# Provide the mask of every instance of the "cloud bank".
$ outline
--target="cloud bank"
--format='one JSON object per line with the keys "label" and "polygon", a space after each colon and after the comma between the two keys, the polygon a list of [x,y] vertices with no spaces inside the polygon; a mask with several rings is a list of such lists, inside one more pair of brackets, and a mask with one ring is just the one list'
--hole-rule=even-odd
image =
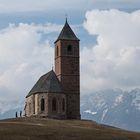
{"label": "cloud bank", "polygon": [[7,28],[0,30],[0,98],[6,100],[4,99],[13,100],[24,99],[25,96],[29,91],[33,83],[41,74],[45,73],[52,68],[53,58],[53,48],[50,44],[48,40],[44,39],[43,38],[52,32],[57,32],[60,30],[60,26],[53,24],[48,23],[44,25],[27,24],[23,24],[21,23],[18,25],[10,24]]}
{"label": "cloud bank", "polygon": [[122,11],[112,9],[113,10],[94,10],[86,12],[86,19],[84,23],[84,28],[88,31],[90,35],[97,36],[97,44],[91,48],[84,48],[81,53],[82,62],[81,63],[81,72],[83,76],[82,79],[86,82],[82,82],[82,86],[85,92],[89,89],[91,91],[95,89],[116,88],[129,89],[137,87],[140,87],[140,37],[140,11],[136,11],[131,13],[127,13]]}

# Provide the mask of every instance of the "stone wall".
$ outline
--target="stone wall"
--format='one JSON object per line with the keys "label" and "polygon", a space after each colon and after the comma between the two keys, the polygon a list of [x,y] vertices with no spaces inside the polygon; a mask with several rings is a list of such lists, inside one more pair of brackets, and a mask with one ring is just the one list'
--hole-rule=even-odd
{"label": "stone wall", "polygon": [[29,117],[33,115],[34,113],[34,95],[32,95],[27,98],[26,99],[26,104],[25,107],[26,105],[25,110],[25,116]]}
{"label": "stone wall", "polygon": [[[47,115],[51,118],[67,119],[66,118],[66,98],[65,94],[57,94],[59,93],[52,94],[51,92],[48,96],[49,107],[48,114],[50,115]],[[53,111],[52,107],[53,105],[52,104],[52,100],[55,99],[56,99],[57,108],[56,111]],[[62,109],[63,104],[62,106],[62,104],[64,98],[65,102],[65,108],[64,106],[65,110]]]}
{"label": "stone wall", "polygon": [[[27,117],[35,116],[42,117],[55,118],[62,119],[66,119],[66,98],[65,94],[59,93],[37,93],[39,94],[32,95],[26,98],[26,104],[25,113]],[[56,109],[54,112],[52,109],[52,100],[55,99],[56,99]],[[41,99],[44,99],[44,109],[42,112],[41,107]],[[62,109],[63,105],[62,103],[64,99],[65,103],[65,108],[65,110]]]}

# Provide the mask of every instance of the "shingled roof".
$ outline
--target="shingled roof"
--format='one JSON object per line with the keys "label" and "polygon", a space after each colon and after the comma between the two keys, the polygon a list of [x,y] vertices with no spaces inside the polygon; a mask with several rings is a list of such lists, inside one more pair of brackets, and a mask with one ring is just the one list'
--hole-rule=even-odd
{"label": "shingled roof", "polygon": [[78,39],[69,25],[67,21],[67,18],[64,26],[57,39],[55,42],[55,43],[59,40],[75,40],[79,41],[79,39]]}
{"label": "shingled roof", "polygon": [[33,94],[38,93],[62,93],[62,86],[55,73],[52,69],[51,71],[44,75],[40,77],[40,78],[34,86],[26,97],[26,98]]}

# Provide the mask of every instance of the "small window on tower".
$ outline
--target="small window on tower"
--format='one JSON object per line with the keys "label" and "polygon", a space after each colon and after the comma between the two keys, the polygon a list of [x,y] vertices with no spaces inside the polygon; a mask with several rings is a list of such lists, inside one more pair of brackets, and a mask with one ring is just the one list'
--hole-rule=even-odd
{"label": "small window on tower", "polygon": [[57,45],[56,47],[56,56],[60,55],[59,54],[59,50]]}
{"label": "small window on tower", "polygon": [[68,54],[72,54],[72,47],[73,46],[69,45],[68,44],[67,49]]}

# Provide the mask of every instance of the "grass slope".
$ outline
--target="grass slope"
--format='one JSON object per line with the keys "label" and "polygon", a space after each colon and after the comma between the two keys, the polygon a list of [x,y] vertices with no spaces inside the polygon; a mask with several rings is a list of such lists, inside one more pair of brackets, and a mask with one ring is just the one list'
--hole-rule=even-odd
{"label": "grass slope", "polygon": [[26,118],[18,118],[20,119],[15,119],[1,120],[0,123],[0,140],[140,140],[140,133],[138,133],[126,131],[119,129],[98,124],[92,121],[76,120],[52,120],[48,119]]}

